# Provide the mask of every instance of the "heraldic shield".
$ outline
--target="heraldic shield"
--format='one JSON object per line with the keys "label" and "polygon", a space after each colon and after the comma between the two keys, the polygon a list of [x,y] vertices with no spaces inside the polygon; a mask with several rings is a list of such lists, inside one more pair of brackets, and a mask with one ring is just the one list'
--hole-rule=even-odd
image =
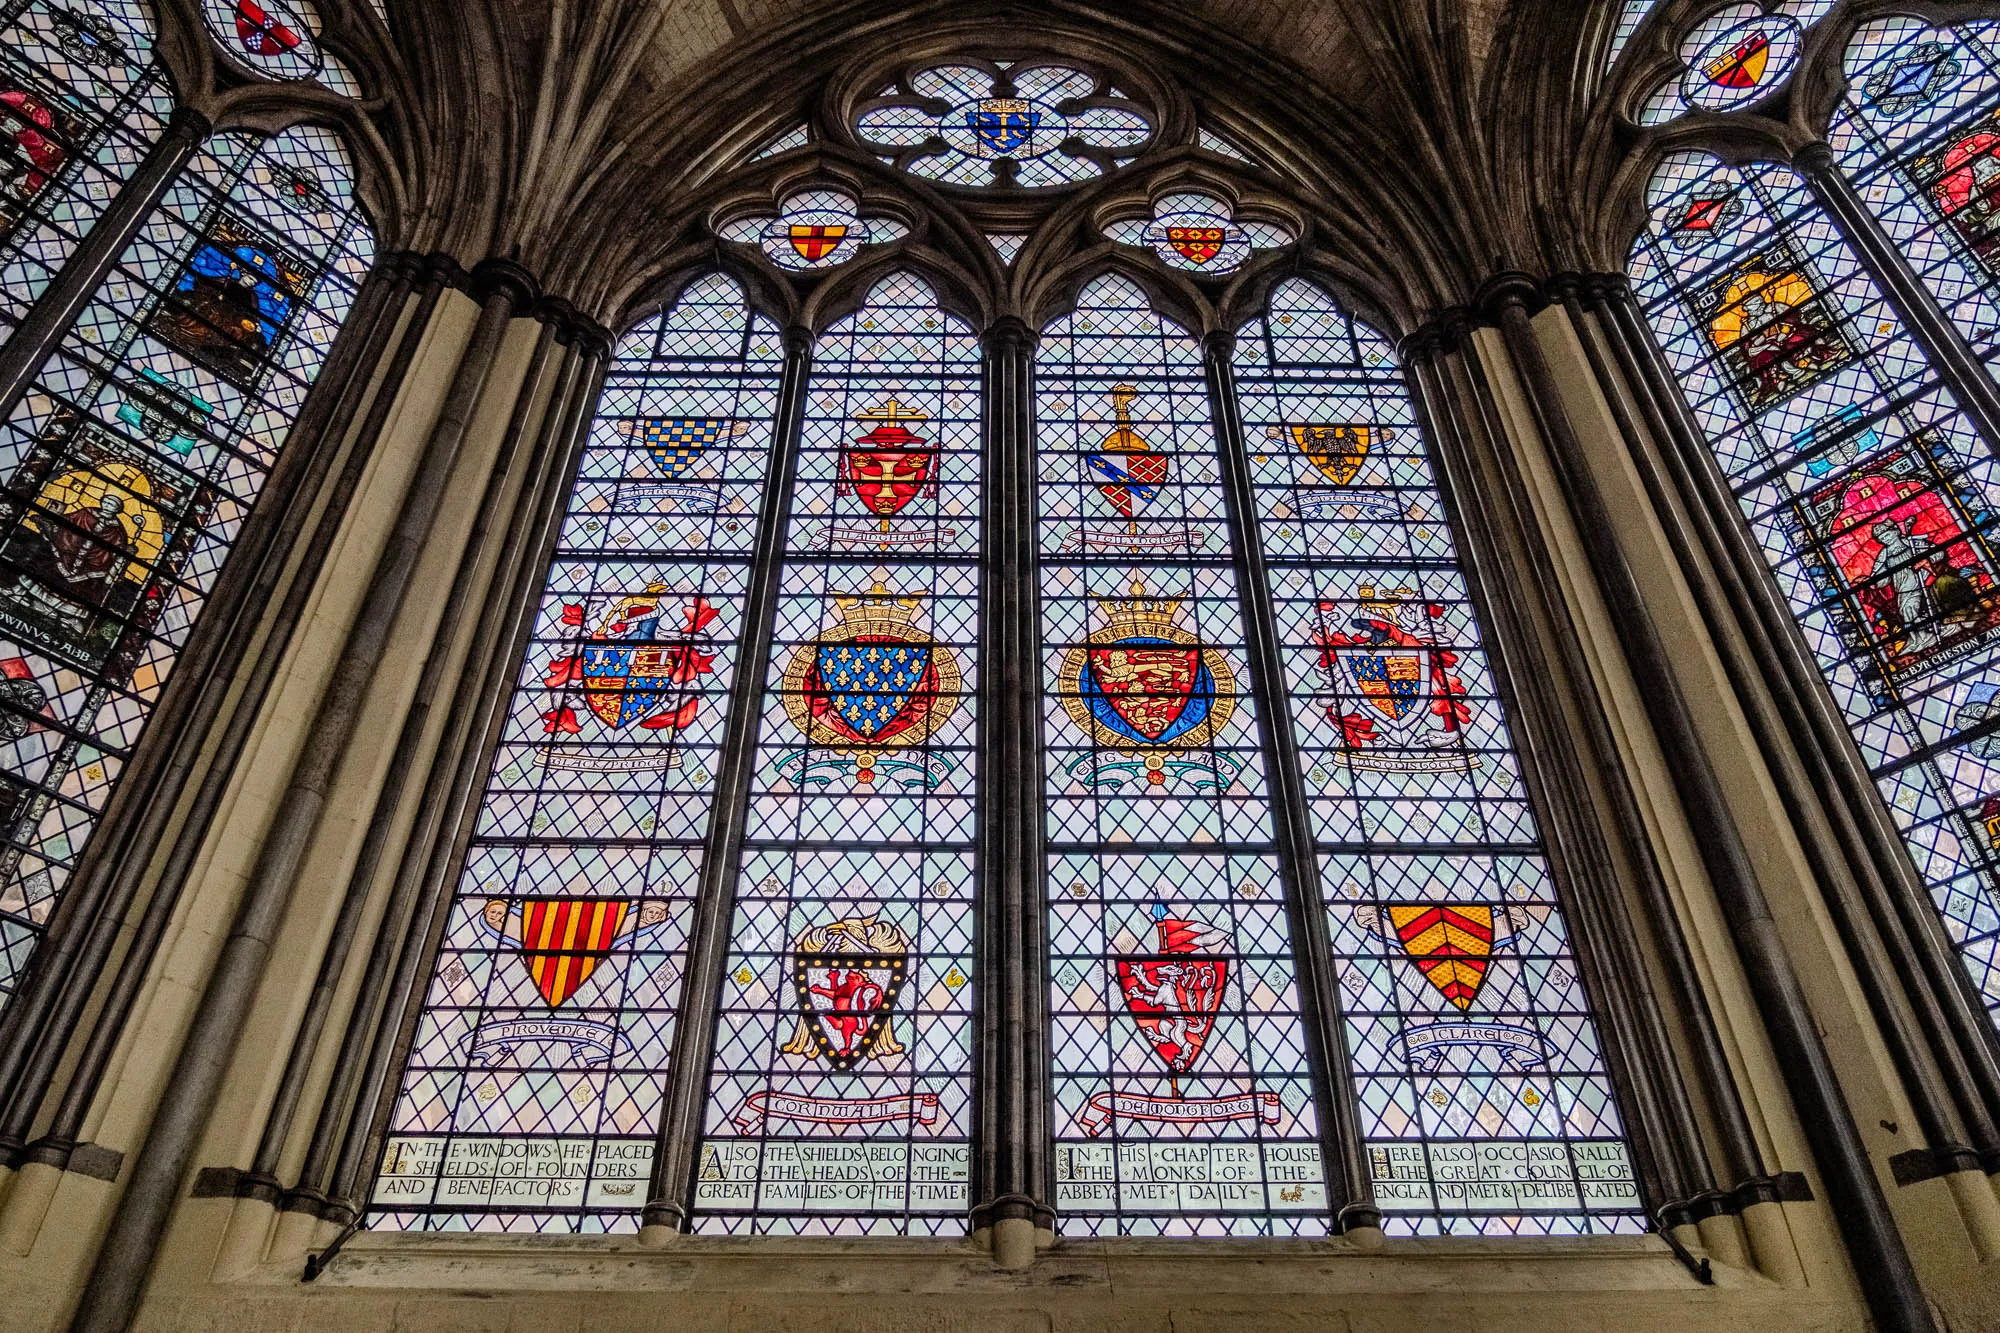
{"label": "heraldic shield", "polygon": [[1234,677],[1223,658],[1173,621],[1179,602],[1146,598],[1142,583],[1133,582],[1130,599],[1105,599],[1106,625],[1066,654],[1059,680],[1063,704],[1074,722],[1099,744],[1130,753],[1153,749],[1184,749],[1204,744],[1233,714]]}
{"label": "heraldic shield", "polygon": [[1130,384],[1117,384],[1110,390],[1115,416],[1115,427],[1086,459],[1088,469],[1096,478],[1097,489],[1119,514],[1129,521],[1157,496],[1170,471],[1167,455],[1153,451],[1149,443],[1132,426],[1130,408],[1139,391]]}
{"label": "heraldic shield", "polygon": [[1445,999],[1461,1011],[1469,1009],[1485,980],[1496,939],[1495,909],[1489,905],[1427,904],[1390,904],[1386,908],[1392,932],[1407,956]]}
{"label": "heraldic shield", "polygon": [[[920,597],[896,598],[878,583],[867,596],[834,598],[842,619],[817,642],[796,648],[786,670],[784,704],[793,723],[814,744],[837,749],[872,752],[921,744],[955,712],[961,677],[954,656],[911,622]],[[870,765],[861,762],[861,782],[871,781]]]}
{"label": "heraldic shield", "polygon": [[1346,486],[1353,481],[1375,442],[1391,438],[1391,432],[1369,425],[1343,424],[1293,424],[1285,427],[1287,434],[1302,455],[1333,485]]}
{"label": "heraldic shield", "polygon": [[979,144],[981,157],[1010,157],[1030,145],[1040,121],[1040,114],[1028,100],[1016,98],[990,98],[981,100],[965,112],[966,124]]}
{"label": "heraldic shield", "polygon": [[697,713],[700,701],[690,698],[666,712],[679,691],[713,668],[713,654],[702,652],[695,634],[719,614],[701,598],[684,612],[686,638],[679,642],[657,642],[665,585],[653,583],[642,594],[622,598],[611,608],[594,639],[584,641],[577,656],[586,701],[594,714],[608,726],[622,728],[636,723],[649,731],[685,726]]}
{"label": "heraldic shield", "polygon": [[1192,1071],[1214,1029],[1228,983],[1230,960],[1220,954],[1229,945],[1226,933],[1206,923],[1172,916],[1162,904],[1152,908],[1158,951],[1152,955],[1122,956],[1115,960],[1116,974],[1128,1010],[1174,1081],[1175,1096],[1179,1096],[1178,1076]]}
{"label": "heraldic shield", "polygon": [[927,415],[905,409],[892,397],[880,406],[858,413],[856,420],[874,427],[841,450],[836,493],[854,493],[878,519],[881,531],[890,531],[889,519],[904,509],[914,498],[936,496],[938,452],[926,439],[913,433],[904,423],[924,423]]}
{"label": "heraldic shield", "polygon": [[793,976],[800,1014],[793,1037],[780,1049],[789,1054],[824,1060],[839,1072],[849,1072],[865,1059],[887,1059],[905,1050],[895,1037],[892,1022],[894,1006],[907,977],[909,941],[902,929],[871,914],[805,928],[793,942]]}
{"label": "heraldic shield", "polygon": [[1166,230],[1168,243],[1175,251],[1196,265],[1205,265],[1219,254],[1228,235],[1227,227],[1168,226]]}
{"label": "heraldic shield", "polygon": [[790,223],[788,227],[787,238],[794,252],[808,263],[816,263],[841,245],[850,230],[847,225]]}

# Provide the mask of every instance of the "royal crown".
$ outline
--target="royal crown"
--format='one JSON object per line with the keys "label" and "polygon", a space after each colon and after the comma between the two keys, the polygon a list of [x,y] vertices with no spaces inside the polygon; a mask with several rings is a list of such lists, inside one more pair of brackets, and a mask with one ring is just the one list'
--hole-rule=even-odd
{"label": "royal crown", "polygon": [[1180,599],[1147,597],[1144,583],[1136,577],[1129,586],[1129,596],[1101,598],[1098,602],[1110,629],[1135,631],[1158,630],[1172,628],[1181,604]]}

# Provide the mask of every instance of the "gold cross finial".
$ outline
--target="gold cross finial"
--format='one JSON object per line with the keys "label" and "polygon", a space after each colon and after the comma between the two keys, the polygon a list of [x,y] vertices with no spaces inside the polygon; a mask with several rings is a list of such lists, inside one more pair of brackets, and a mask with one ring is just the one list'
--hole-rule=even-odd
{"label": "gold cross finial", "polygon": [[928,420],[927,415],[920,412],[902,410],[898,398],[890,397],[885,403],[857,413],[855,420],[875,424],[900,424],[904,422],[924,422]]}

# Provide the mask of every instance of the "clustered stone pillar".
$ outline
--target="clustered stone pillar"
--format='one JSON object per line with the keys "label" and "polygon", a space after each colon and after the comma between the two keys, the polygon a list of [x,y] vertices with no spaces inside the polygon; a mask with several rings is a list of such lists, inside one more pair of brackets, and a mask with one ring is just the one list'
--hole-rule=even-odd
{"label": "clustered stone pillar", "polygon": [[1003,1268],[1024,1268],[1032,1262],[1037,1243],[1053,1241],[1055,1220],[1047,1149],[1049,1090],[1046,1000],[1040,981],[1046,955],[1042,808],[1032,794],[1043,790],[1039,703],[1039,575],[1036,549],[1032,331],[1017,317],[1005,316],[985,332],[982,387],[985,547],[982,580],[980,771],[987,776],[979,823],[979,1018],[976,1085],[977,1138],[970,1223],[974,1234],[988,1236],[996,1262]]}
{"label": "clustered stone pillar", "polygon": [[[1813,1152],[1878,1328],[1933,1333],[1935,1323],[1796,973],[1672,662],[1669,650],[1616,536],[1614,525],[1530,316],[1542,300],[1538,284],[1523,274],[1503,274],[1485,284],[1479,304],[1483,317],[1499,331],[1499,369],[1517,382],[1531,431],[1546,450],[1663,754],[1677,795],[1699,835],[1699,852]],[[1473,348],[1474,358],[1493,357],[1495,349],[1489,344]]]}

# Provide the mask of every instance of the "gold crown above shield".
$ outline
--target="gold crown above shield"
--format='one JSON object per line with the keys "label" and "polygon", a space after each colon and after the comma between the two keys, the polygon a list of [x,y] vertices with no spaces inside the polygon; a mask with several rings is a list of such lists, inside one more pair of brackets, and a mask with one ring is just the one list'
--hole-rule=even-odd
{"label": "gold crown above shield", "polygon": [[867,623],[910,627],[917,612],[924,602],[924,594],[901,595],[892,593],[879,581],[866,594],[834,595],[832,599],[843,624],[851,627]]}
{"label": "gold crown above shield", "polygon": [[1178,629],[1175,623],[1181,604],[1180,599],[1147,597],[1144,583],[1135,577],[1128,589],[1129,596],[1100,598],[1098,604],[1105,618],[1107,631],[1151,632],[1174,631]]}

